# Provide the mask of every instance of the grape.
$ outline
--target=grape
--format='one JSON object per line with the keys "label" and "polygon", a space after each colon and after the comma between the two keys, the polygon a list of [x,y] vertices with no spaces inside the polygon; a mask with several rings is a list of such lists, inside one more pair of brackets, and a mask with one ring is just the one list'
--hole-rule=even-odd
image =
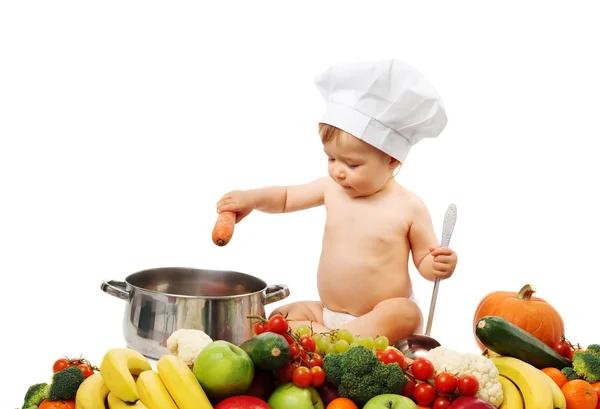
{"label": "grape", "polygon": [[346,341],[347,344],[349,344],[354,341],[354,337],[350,331],[346,329],[341,329],[337,332],[337,336],[338,340],[342,340]]}
{"label": "grape", "polygon": [[301,325],[297,327],[296,332],[299,336],[305,335],[310,335],[311,333],[311,329],[306,325]]}
{"label": "grape", "polygon": [[357,346],[359,346],[359,343],[357,342],[353,342],[348,346],[351,348]]}
{"label": "grape", "polygon": [[322,353],[326,352],[327,348],[327,346],[331,343],[324,338],[320,338],[320,339],[315,341],[316,345],[316,348],[318,353]]}
{"label": "grape", "polygon": [[312,337],[315,342],[316,342],[320,339],[322,338],[322,334],[316,333],[315,332]]}
{"label": "grape", "polygon": [[384,351],[389,345],[389,339],[385,336],[379,336],[375,339],[374,344],[376,350]]}
{"label": "grape", "polygon": [[334,355],[337,351],[335,345],[332,343],[328,343],[324,353],[325,355],[333,353]]}
{"label": "grape", "polygon": [[373,349],[374,347],[374,341],[372,337],[364,337],[359,340],[358,343],[364,347],[369,349]]}
{"label": "grape", "polygon": [[342,353],[347,351],[349,348],[349,343],[344,339],[339,339],[335,344],[335,349],[338,353]]}

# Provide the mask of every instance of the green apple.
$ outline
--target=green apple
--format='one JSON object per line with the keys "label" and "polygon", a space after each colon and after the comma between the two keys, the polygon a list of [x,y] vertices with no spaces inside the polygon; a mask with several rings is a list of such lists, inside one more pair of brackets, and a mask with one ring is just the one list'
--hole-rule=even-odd
{"label": "green apple", "polygon": [[248,354],[239,347],[229,342],[221,340],[216,340],[207,345],[198,355],[193,366],[193,372],[203,389],[210,399],[219,400],[236,395],[240,395],[246,392],[252,383],[254,375],[254,363]]}
{"label": "green apple", "polygon": [[323,409],[325,408],[322,400],[317,390],[313,387],[300,388],[291,382],[289,382],[278,387],[270,396],[268,402],[269,406],[273,409]]}
{"label": "green apple", "polygon": [[417,406],[415,402],[409,398],[401,395],[395,394],[382,394],[374,397],[369,400],[363,407],[363,409],[417,409]]}

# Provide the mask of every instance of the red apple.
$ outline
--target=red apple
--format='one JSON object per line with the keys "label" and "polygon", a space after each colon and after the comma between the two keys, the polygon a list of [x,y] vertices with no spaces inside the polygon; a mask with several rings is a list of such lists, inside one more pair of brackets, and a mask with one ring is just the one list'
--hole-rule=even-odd
{"label": "red apple", "polygon": [[213,409],[271,409],[271,407],[263,400],[253,396],[242,395],[238,395],[227,398],[218,403]]}

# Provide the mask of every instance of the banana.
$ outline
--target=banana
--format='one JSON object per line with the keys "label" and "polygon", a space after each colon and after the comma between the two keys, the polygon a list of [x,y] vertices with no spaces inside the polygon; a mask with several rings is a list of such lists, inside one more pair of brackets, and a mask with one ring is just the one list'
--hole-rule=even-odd
{"label": "banana", "polygon": [[173,355],[163,355],[159,360],[157,364],[158,373],[166,388],[177,405],[181,409],[213,409],[212,405],[192,371],[182,359]]}
{"label": "banana", "polygon": [[545,379],[541,375],[541,371],[530,364],[512,357],[501,356],[491,358],[501,375],[511,380],[519,389],[523,397],[525,409],[554,409],[553,399],[550,387]]}
{"label": "banana", "polygon": [[105,400],[109,392],[109,390],[105,383],[101,373],[95,373],[83,381],[79,387],[76,394],[76,405],[77,409],[105,409]]}
{"label": "banana", "polygon": [[178,409],[178,408],[167,390],[158,373],[152,370],[148,370],[139,374],[136,384],[140,399],[145,406],[149,409]]}
{"label": "banana", "polygon": [[139,396],[133,376],[152,369],[151,364],[145,356],[135,350],[128,348],[111,348],[105,354],[100,365],[100,372],[109,390],[117,397],[125,402],[134,403],[139,399]]}
{"label": "banana", "polygon": [[564,395],[559,387],[556,383],[552,378],[542,371],[540,372],[546,380],[549,386],[552,393],[553,402],[554,408],[559,409],[566,409],[566,400]]}
{"label": "banana", "polygon": [[498,379],[502,387],[504,397],[502,402],[498,409],[523,409],[524,407],[523,397],[522,397],[521,393],[515,384],[509,379],[502,375],[499,375]]}
{"label": "banana", "polygon": [[109,409],[147,409],[145,405],[139,400],[134,404],[127,403],[119,398],[113,393],[109,392],[107,400]]}

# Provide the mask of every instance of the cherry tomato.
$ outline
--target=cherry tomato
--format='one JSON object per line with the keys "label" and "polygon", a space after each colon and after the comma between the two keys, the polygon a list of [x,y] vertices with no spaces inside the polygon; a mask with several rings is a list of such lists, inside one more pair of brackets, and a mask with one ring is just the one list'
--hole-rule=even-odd
{"label": "cherry tomato", "polygon": [[407,363],[404,355],[397,349],[392,348],[383,351],[381,362],[387,365],[395,362],[399,364],[399,365],[404,371],[407,367]]}
{"label": "cherry tomato", "polygon": [[427,383],[420,383],[415,386],[413,394],[414,394],[414,399],[419,405],[424,406],[428,406],[434,401],[437,396],[437,392],[435,388],[431,385]]}
{"label": "cherry tomato", "polygon": [[415,360],[411,366],[411,370],[413,375],[416,379],[424,381],[430,378],[434,373],[434,367],[431,361],[422,357],[420,357]]}
{"label": "cherry tomato", "polygon": [[310,358],[307,352],[303,350],[301,350],[300,354],[297,358],[297,360],[304,364],[307,364]]}
{"label": "cherry tomato", "polygon": [[457,386],[459,393],[463,396],[474,396],[477,392],[479,388],[479,382],[477,378],[473,375],[469,374],[464,374],[458,379]]}
{"label": "cherry tomato", "polygon": [[280,368],[275,371],[276,378],[282,383],[284,383],[291,382],[293,378],[293,374],[296,368],[297,368],[297,364],[292,364],[291,362],[287,362],[284,366]]}
{"label": "cherry tomato", "polygon": [[310,385],[314,387],[318,387],[322,385],[325,381],[325,373],[321,366],[315,366],[311,368],[310,367],[311,379]]}
{"label": "cherry tomato", "polygon": [[300,343],[304,350],[308,351],[309,352],[314,352],[316,349],[316,344],[313,338],[309,335],[304,334],[300,338]]}
{"label": "cherry tomato", "polygon": [[301,357],[301,353],[298,344],[294,343],[290,345],[290,357],[293,361],[294,360],[298,358]]}
{"label": "cherry tomato", "polygon": [[289,327],[287,320],[282,316],[280,315],[275,315],[270,318],[268,323],[269,331],[274,333],[283,334],[287,332]]}
{"label": "cherry tomato", "polygon": [[83,372],[84,378],[88,378],[90,376],[94,374],[94,371],[90,365],[81,363],[76,366]]}
{"label": "cherry tomato", "polygon": [[402,395],[411,399],[413,399],[414,395],[415,383],[411,378],[408,378],[408,380],[403,389],[401,395]]}
{"label": "cherry tomato", "polygon": [[268,323],[262,322],[258,322],[254,324],[253,328],[256,335],[258,335],[267,331],[268,331]]}
{"label": "cherry tomato", "polygon": [[376,355],[379,361],[382,361],[383,359],[383,355],[384,351],[382,350],[377,350],[376,353]]}
{"label": "cherry tomato", "polygon": [[553,349],[558,353],[563,356],[568,357],[571,351],[571,347],[566,341],[558,340],[553,343]]}
{"label": "cherry tomato", "polygon": [[434,409],[446,409],[450,406],[452,401],[450,397],[446,396],[438,396],[435,400],[432,407]]}
{"label": "cherry tomato", "polygon": [[294,343],[295,343],[294,337],[293,339],[292,336],[287,333],[283,333],[285,334],[281,334],[286,340],[290,345]]}
{"label": "cherry tomato", "polygon": [[53,373],[55,373],[72,366],[72,364],[69,359],[65,358],[61,358],[57,360],[56,360],[54,364],[53,365]]}
{"label": "cherry tomato", "polygon": [[304,366],[300,366],[294,370],[292,379],[295,385],[299,387],[307,387],[311,384],[312,378],[312,374],[309,368]]}
{"label": "cherry tomato", "polygon": [[316,353],[314,353],[311,355],[313,356],[308,359],[308,363],[309,367],[315,367],[317,366],[322,368],[323,360],[320,354]]}
{"label": "cherry tomato", "polygon": [[435,378],[435,387],[440,394],[446,394],[448,395],[454,393],[457,387],[458,381],[456,377],[452,373],[448,372],[440,372]]}

